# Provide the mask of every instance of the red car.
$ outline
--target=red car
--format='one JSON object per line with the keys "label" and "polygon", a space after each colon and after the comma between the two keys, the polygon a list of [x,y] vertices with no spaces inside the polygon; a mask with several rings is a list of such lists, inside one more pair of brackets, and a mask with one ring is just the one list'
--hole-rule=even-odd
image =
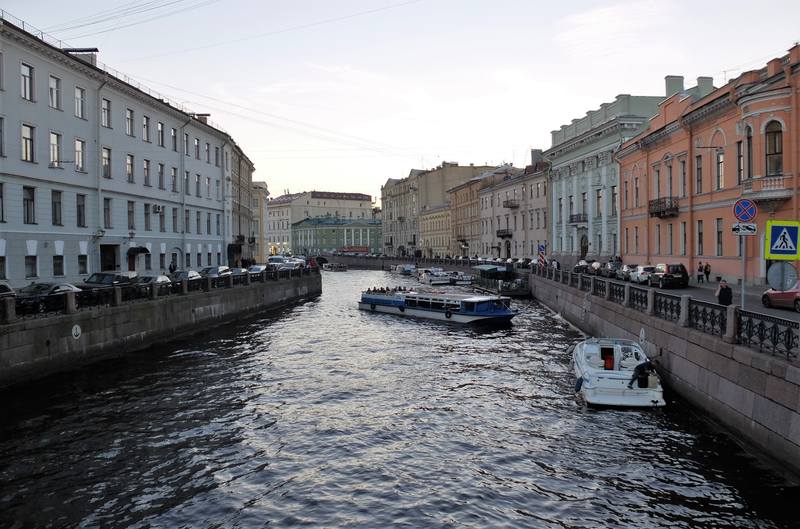
{"label": "red car", "polygon": [[762,296],[762,302],[765,307],[781,307],[792,308],[798,312],[800,312],[800,280],[791,289],[784,291],[777,291],[773,289],[767,290]]}

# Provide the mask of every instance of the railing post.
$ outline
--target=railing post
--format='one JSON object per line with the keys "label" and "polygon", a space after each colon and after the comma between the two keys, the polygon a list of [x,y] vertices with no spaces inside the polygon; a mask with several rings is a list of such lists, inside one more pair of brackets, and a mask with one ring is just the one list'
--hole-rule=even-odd
{"label": "railing post", "polygon": [[207,292],[211,291],[213,279],[210,277],[206,277],[204,278],[203,279],[203,290]]}
{"label": "railing post", "polygon": [[150,292],[149,292],[151,301],[152,300],[156,300],[158,297],[159,291],[159,287],[157,283],[153,282],[150,286]]}
{"label": "railing post", "polygon": [[182,281],[181,282],[181,294],[183,295],[187,295],[189,291],[189,282],[188,278]]}
{"label": "railing post", "polygon": [[612,283],[610,279],[608,279],[604,281],[606,282],[605,297],[606,300],[611,300],[612,298],[612,292],[611,294],[612,287]]}
{"label": "railing post", "polygon": [[233,286],[233,276],[232,274],[225,277],[225,284],[226,288],[232,288]]}
{"label": "railing post", "polygon": [[594,295],[596,287],[596,276],[592,276],[590,279],[590,285],[589,294]]}
{"label": "railing post", "polygon": [[690,327],[690,305],[691,295],[681,295],[680,302],[680,315],[678,320],[678,324],[683,327]]}
{"label": "railing post", "polygon": [[583,275],[582,273],[578,273],[577,282],[577,288],[578,290],[582,290],[582,283],[583,285],[582,279]]}
{"label": "railing post", "polygon": [[627,283],[624,286],[623,306],[628,307],[630,307],[631,295],[631,285]]}
{"label": "railing post", "polygon": [[65,292],[65,314],[74,314],[77,312],[76,297],[76,293],[71,291],[67,291],[69,292]]}
{"label": "railing post", "polygon": [[250,285],[250,275],[248,271],[247,273],[245,273],[243,277],[244,277],[243,282],[246,286]]}
{"label": "railing post", "polygon": [[16,312],[16,303],[14,298],[8,297],[1,300],[4,306],[3,316],[3,323],[11,323],[17,319]]}
{"label": "railing post", "polygon": [[121,287],[115,286],[113,289],[112,306],[118,306],[122,304],[122,291]]}
{"label": "railing post", "polygon": [[655,289],[647,289],[647,308],[646,313],[649,315],[655,315]]}
{"label": "railing post", "polygon": [[726,315],[726,329],[722,340],[727,343],[736,343],[737,339],[738,320],[737,319],[737,305],[730,305],[726,307],[727,312]]}

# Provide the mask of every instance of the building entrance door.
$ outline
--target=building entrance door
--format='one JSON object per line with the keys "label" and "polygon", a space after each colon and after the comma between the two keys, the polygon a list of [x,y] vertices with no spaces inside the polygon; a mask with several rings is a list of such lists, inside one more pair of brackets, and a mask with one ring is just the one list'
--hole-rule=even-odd
{"label": "building entrance door", "polygon": [[118,257],[119,251],[119,245],[100,245],[100,261],[101,271],[113,271],[119,269]]}
{"label": "building entrance door", "polygon": [[506,242],[505,240],[505,246],[506,258],[511,258],[511,242],[507,240]]}
{"label": "building entrance door", "polygon": [[580,259],[583,260],[585,259],[588,253],[589,242],[588,238],[589,237],[585,234],[581,236],[580,243]]}
{"label": "building entrance door", "polygon": [[129,252],[127,256],[128,266],[128,271],[136,271],[136,262],[137,254]]}

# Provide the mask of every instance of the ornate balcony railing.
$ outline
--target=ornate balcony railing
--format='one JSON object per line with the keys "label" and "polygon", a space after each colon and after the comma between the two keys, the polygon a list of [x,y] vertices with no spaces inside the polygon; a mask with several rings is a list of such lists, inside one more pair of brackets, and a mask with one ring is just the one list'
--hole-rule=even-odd
{"label": "ornate balcony railing", "polygon": [[516,199],[506,199],[508,200],[504,200],[502,204],[504,208],[513,209],[519,208],[520,206],[519,201]]}
{"label": "ornate balcony railing", "polygon": [[794,321],[738,309],[737,313],[738,319],[737,338],[740,343],[757,349],[761,352],[767,352],[771,354],[784,354],[788,358],[796,357],[800,351],[800,339],[797,333],[800,323]]}
{"label": "ornate balcony railing", "polygon": [[511,238],[513,234],[511,229],[498,229],[496,232],[496,236],[499,238]]}
{"label": "ornate balcony railing", "polygon": [[678,321],[681,313],[681,301],[680,297],[659,292],[654,293],[654,302],[655,304],[654,311],[657,316],[670,321]]}
{"label": "ornate balcony railing", "polygon": [[791,177],[783,175],[774,175],[747,179],[742,181],[742,196],[752,199],[758,202],[780,201],[788,199],[792,197],[794,190],[791,186]]}
{"label": "ornate balcony railing", "polygon": [[727,329],[727,308],[722,305],[706,302],[699,301],[692,299],[689,304],[689,325],[708,334],[723,336]]}
{"label": "ornate balcony railing", "polygon": [[679,203],[677,198],[669,197],[663,197],[649,201],[648,210],[650,216],[655,217],[662,218],[666,217],[677,216],[679,211]]}
{"label": "ornate balcony railing", "polygon": [[574,214],[570,215],[569,220],[570,224],[584,223],[588,222],[588,215],[584,213],[577,213],[579,214]]}

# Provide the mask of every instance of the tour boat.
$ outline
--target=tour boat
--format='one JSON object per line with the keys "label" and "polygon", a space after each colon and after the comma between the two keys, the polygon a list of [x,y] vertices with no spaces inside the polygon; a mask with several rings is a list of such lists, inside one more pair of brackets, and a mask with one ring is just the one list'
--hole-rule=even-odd
{"label": "tour boat", "polygon": [[410,276],[414,273],[416,269],[415,265],[411,264],[396,264],[391,269],[392,272],[402,275]]}
{"label": "tour boat", "polygon": [[440,269],[432,269],[422,274],[420,281],[428,284],[433,286],[446,285],[451,284],[451,274]]}
{"label": "tour boat", "polygon": [[594,338],[579,343],[571,347],[576,380],[575,392],[581,396],[587,404],[597,406],[643,407],[657,407],[666,405],[660,380],[640,345],[636,342],[631,340],[608,338]]}
{"label": "tour boat", "polygon": [[372,289],[362,292],[358,308],[363,310],[466,324],[475,323],[507,323],[518,313],[518,309],[512,309],[510,305],[511,301],[508,297],[426,291],[406,290],[401,287],[393,289]]}
{"label": "tour boat", "polygon": [[347,271],[348,269],[347,265],[343,263],[323,263],[323,270],[327,271],[340,272]]}

